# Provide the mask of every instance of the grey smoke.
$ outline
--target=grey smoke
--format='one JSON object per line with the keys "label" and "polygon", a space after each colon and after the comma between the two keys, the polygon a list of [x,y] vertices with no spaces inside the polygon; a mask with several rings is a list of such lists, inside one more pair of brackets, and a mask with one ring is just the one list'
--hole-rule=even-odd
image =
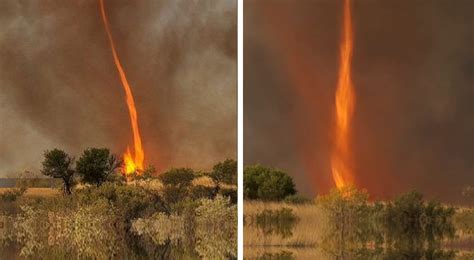
{"label": "grey smoke", "polygon": [[[132,141],[130,125],[122,87],[115,69],[100,15],[98,1],[89,0],[75,1],[52,1],[44,2],[7,0],[0,3],[0,176],[23,170],[38,170],[43,150],[59,147],[77,155],[85,148],[93,146],[103,146],[111,148],[116,154],[121,154]],[[106,10],[118,52],[134,92],[146,156],[146,163],[154,164],[160,171],[172,166],[178,167],[182,166],[207,169],[217,162],[226,158],[236,158],[236,1],[182,1],[105,1]]]}
{"label": "grey smoke", "polygon": [[[395,0],[378,1],[366,0],[353,0],[354,28],[355,32],[353,74],[357,99],[352,140],[354,149],[358,185],[377,197],[388,197],[414,189],[421,191],[429,197],[462,203],[461,190],[465,185],[474,184],[474,120],[472,116],[474,109],[474,81],[473,77],[474,59],[473,39],[474,31],[473,2],[468,0],[451,1]],[[334,185],[330,177],[329,156],[331,146],[330,131],[332,124],[333,100],[337,77],[342,1],[323,0],[313,1],[263,1],[251,0],[245,4],[245,90],[245,164],[262,163],[287,170],[296,180],[298,189],[307,195],[325,192]],[[287,57],[296,57],[299,62],[308,61],[309,66],[300,66],[299,72],[307,77],[306,96],[295,92],[297,85],[288,71]],[[298,48],[281,48],[282,44],[291,44]],[[300,149],[304,145],[308,150]],[[305,164],[311,164],[311,170]]]}

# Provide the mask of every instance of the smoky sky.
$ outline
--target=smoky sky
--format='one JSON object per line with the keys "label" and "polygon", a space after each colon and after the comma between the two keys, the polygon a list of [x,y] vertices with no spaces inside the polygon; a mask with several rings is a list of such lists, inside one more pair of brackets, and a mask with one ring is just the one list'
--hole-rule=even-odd
{"label": "smoky sky", "polygon": [[[114,64],[100,14],[99,2],[92,0],[64,1],[60,0],[38,1],[7,0],[0,3],[0,176],[11,175],[24,170],[39,170],[44,150],[58,147],[78,157],[83,149],[90,147],[107,147],[120,156],[133,141],[124,92]],[[134,95],[145,154],[145,163],[154,165],[159,170],[175,167],[190,167],[208,170],[215,162],[236,157],[236,1],[211,0],[201,1],[169,0],[165,1],[140,0],[136,1],[105,1],[105,8],[117,50]]]}
{"label": "smoky sky", "polygon": [[[464,203],[461,193],[464,186],[474,184],[474,82],[473,75],[474,61],[473,42],[474,18],[472,14],[474,2],[469,0],[448,1],[444,0],[353,0],[352,4],[354,39],[354,53],[352,67],[356,100],[355,111],[350,139],[355,166],[356,185],[369,191],[374,197],[389,198],[401,192],[418,190],[430,198],[459,203]],[[298,190],[307,195],[328,191],[333,185],[329,164],[332,145],[332,129],[334,121],[334,97],[337,81],[342,20],[343,1],[326,0],[294,1],[246,0],[244,16],[244,119],[245,165],[258,163],[286,170],[294,177]]]}

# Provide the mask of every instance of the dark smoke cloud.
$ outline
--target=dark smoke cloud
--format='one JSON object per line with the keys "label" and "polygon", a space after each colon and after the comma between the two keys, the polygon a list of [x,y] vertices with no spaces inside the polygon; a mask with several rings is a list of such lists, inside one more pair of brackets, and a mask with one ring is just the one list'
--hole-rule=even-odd
{"label": "dark smoke cloud", "polygon": [[[123,90],[114,65],[99,11],[99,1],[20,1],[0,1],[0,144],[0,176],[20,170],[39,168],[43,151],[56,146],[77,155],[86,147],[108,147],[120,155],[132,141],[131,130]],[[145,161],[161,170],[173,166],[183,166],[207,169],[219,160],[236,157],[236,1],[143,1],[105,1],[106,10],[119,55],[134,93],[146,156]]]}
{"label": "dark smoke cloud", "polygon": [[[473,45],[474,21],[472,14],[474,3],[468,0],[447,1],[353,0],[353,11],[355,40],[354,45],[353,73],[356,95],[356,108],[353,128],[352,143],[356,166],[357,185],[366,189],[375,196],[384,198],[414,189],[421,191],[431,198],[462,203],[461,190],[465,185],[474,184],[474,122],[472,115],[474,108],[474,81],[473,77],[474,57]],[[299,190],[309,195],[326,191],[334,185],[330,175],[331,128],[333,124],[333,103],[337,77],[342,15],[342,1],[325,0],[305,1],[255,1],[245,2],[244,54],[245,82],[245,164],[262,163],[287,170],[295,177]]]}

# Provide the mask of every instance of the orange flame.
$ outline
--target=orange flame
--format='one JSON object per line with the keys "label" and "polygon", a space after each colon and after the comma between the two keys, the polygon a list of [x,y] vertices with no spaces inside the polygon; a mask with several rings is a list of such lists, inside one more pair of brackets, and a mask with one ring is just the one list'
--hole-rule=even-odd
{"label": "orange flame", "polygon": [[114,61],[120,77],[126,96],[126,100],[129,112],[133,134],[134,144],[134,158],[132,155],[129,148],[127,148],[127,152],[123,155],[125,165],[124,170],[127,175],[135,172],[138,170],[143,170],[144,152],[142,146],[141,138],[138,123],[137,117],[137,113],[133,96],[131,89],[122,66],[120,62],[110,30],[107,18],[104,7],[104,0],[100,0],[100,5],[101,13],[103,21],[110,45],[113,56]]}
{"label": "orange flame", "polygon": [[350,163],[350,150],[349,139],[350,127],[354,110],[355,102],[355,96],[351,76],[351,66],[353,50],[353,38],[350,3],[350,0],[344,0],[344,25],[341,45],[340,50],[341,53],[338,83],[335,97],[336,113],[335,144],[334,150],[332,154],[331,163],[332,173],[335,184],[340,189],[353,183],[353,175]]}

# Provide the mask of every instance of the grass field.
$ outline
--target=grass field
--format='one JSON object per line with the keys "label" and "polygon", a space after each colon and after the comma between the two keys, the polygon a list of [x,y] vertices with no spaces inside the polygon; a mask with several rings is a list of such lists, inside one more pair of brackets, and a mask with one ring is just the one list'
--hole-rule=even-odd
{"label": "grass field", "polygon": [[[326,217],[322,209],[315,204],[297,204],[275,203],[269,203],[254,201],[250,201],[248,202],[244,202],[244,214],[245,220],[244,243],[245,246],[281,246],[285,247],[306,246],[316,246],[322,238],[326,225]],[[255,216],[265,210],[278,210],[284,208],[291,209],[293,214],[297,215],[298,221],[292,232],[292,236],[285,238],[277,234],[265,234],[262,230],[258,228],[254,222]]]}
{"label": "grass field", "polygon": [[[63,192],[60,188],[43,188],[29,187],[23,195],[27,197],[45,197],[59,195]],[[148,180],[131,181],[126,184],[144,186],[147,188],[152,189],[159,191],[164,187],[160,180],[156,179]],[[193,182],[193,185],[197,186],[198,185],[209,187],[214,187],[215,185],[212,179],[206,176],[196,178]],[[227,189],[235,189],[238,188],[234,185],[222,184],[221,187]],[[17,188],[0,188],[0,195],[12,190]],[[85,185],[79,184],[75,186],[75,189],[82,189]]]}
{"label": "grass field", "polygon": [[[316,204],[292,204],[271,202],[245,201],[244,206],[245,227],[244,234],[244,246],[249,247],[286,247],[290,248],[294,247],[313,246],[317,246],[320,242],[326,230],[327,222],[327,218],[323,210]],[[284,238],[277,234],[266,234],[254,223],[255,216],[265,210],[278,210],[283,208],[287,208],[291,209],[293,214],[297,215],[298,221],[292,232],[292,236]],[[460,239],[464,241],[472,240],[474,236],[474,208],[458,208],[453,218],[453,223]],[[261,250],[257,248],[249,251]]]}

